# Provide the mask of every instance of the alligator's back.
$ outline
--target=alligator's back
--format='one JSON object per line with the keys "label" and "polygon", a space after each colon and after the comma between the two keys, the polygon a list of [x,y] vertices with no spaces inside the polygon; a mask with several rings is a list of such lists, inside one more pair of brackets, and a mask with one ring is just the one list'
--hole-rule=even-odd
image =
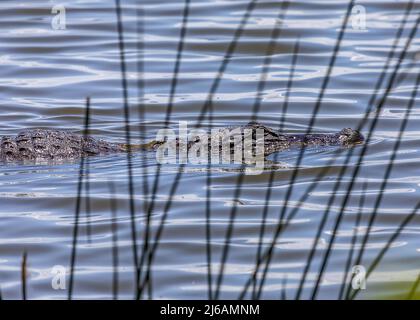
{"label": "alligator's back", "polygon": [[1,138],[0,147],[0,160],[8,162],[13,161],[56,160],[75,159],[84,156],[105,154],[125,151],[121,145],[109,143],[105,141],[92,138],[69,132],[57,130],[52,130],[37,129],[33,130],[26,130],[13,137],[9,136],[5,136]]}

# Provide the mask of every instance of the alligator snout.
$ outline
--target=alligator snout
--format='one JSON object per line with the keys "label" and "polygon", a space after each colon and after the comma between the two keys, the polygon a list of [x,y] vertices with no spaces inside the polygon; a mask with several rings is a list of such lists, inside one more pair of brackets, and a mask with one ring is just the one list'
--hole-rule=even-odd
{"label": "alligator snout", "polygon": [[350,128],[345,128],[341,130],[339,134],[339,138],[340,142],[344,145],[359,144],[363,142],[364,141],[364,137],[358,130],[354,130]]}

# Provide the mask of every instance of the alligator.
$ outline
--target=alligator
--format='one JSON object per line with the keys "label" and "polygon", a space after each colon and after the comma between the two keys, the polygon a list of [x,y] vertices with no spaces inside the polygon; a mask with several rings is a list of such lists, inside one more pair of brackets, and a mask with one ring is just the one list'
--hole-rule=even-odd
{"label": "alligator", "polygon": [[[133,145],[129,145],[122,143],[113,143],[91,137],[93,136],[79,134],[61,130],[39,129],[29,129],[21,132],[15,136],[5,136],[1,137],[0,148],[0,162],[23,162],[46,161],[61,161],[73,159],[79,159],[83,157],[132,152],[142,150],[156,150],[166,142],[163,140],[155,140],[145,144]],[[244,126],[236,127],[242,131],[249,128],[256,138],[255,132],[263,133],[264,153],[265,157],[275,152],[282,151],[295,146],[299,147],[316,146],[350,146],[361,143],[365,140],[363,136],[359,131],[348,128],[343,129],[339,132],[330,134],[285,134],[263,125],[257,122],[251,122]],[[195,144],[200,143],[199,138],[188,141],[187,148],[191,148]],[[236,128],[230,128],[231,132]],[[175,141],[179,146],[179,140]]]}

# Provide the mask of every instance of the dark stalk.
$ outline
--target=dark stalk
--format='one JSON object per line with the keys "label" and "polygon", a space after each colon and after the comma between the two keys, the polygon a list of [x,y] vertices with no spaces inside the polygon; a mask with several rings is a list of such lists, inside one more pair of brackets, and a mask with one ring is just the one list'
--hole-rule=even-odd
{"label": "dark stalk", "polygon": [[[315,188],[317,184],[316,182],[320,181],[327,173],[330,167],[335,161],[334,157],[331,157],[327,164],[314,179],[315,182],[310,185],[306,191],[300,198],[298,201],[299,205],[293,209],[289,215],[289,220],[293,219],[293,218],[298,212],[301,206],[301,204],[305,202],[309,195]],[[358,126],[357,130],[361,130],[361,129],[366,123],[369,118],[370,113],[373,108],[373,105],[369,105],[367,111]],[[244,296],[250,285],[253,280],[252,279],[256,277],[256,271],[254,271],[251,277],[247,281],[241,294],[240,297]],[[390,52],[384,69],[382,73],[385,77],[387,68],[396,48]],[[260,260],[258,264],[260,264],[267,260],[272,249],[268,249],[264,254]],[[402,62],[401,60],[398,60],[393,72],[394,74],[398,70]],[[283,227],[278,225],[276,232],[280,232],[283,228],[283,232],[288,226],[288,222]],[[353,153],[353,149],[350,149],[346,161],[347,164]],[[338,150],[333,152],[333,156],[337,155],[340,151]],[[379,95],[379,89],[376,89],[375,95]],[[375,113],[375,117],[379,117],[379,112]],[[385,96],[389,94],[389,91],[385,91]],[[379,88],[381,83],[380,78],[377,83],[379,83]],[[399,37],[397,37],[396,41],[399,42]],[[412,38],[407,41],[412,42]],[[273,247],[274,243],[270,246]]]}
{"label": "dark stalk", "polygon": [[407,300],[413,300],[417,291],[418,286],[419,288],[420,282],[420,274],[419,274],[416,281],[415,282],[412,287],[407,297]]}
{"label": "dark stalk", "polygon": [[[316,182],[321,181],[328,172],[330,167],[335,161],[334,155],[335,156],[339,154],[340,150],[338,150],[333,152],[333,156],[331,158],[321,171],[317,175],[314,179],[315,183],[312,183],[298,200],[299,205],[292,209],[292,210],[288,217],[288,221],[284,222],[284,226],[278,226],[276,232],[280,233],[285,231],[289,225],[289,221],[293,219],[301,208],[301,204],[305,202],[318,184]],[[251,276],[246,282],[242,291],[239,297],[243,299],[247,291],[253,280],[256,276],[256,272],[255,269]],[[266,250],[259,260],[257,265],[260,265],[267,260],[274,245],[272,242],[270,248]],[[363,123],[366,122],[369,116],[369,112],[366,112],[365,115],[357,129],[359,131]],[[351,154],[349,153],[347,157],[350,158]],[[349,151],[352,152],[353,148]],[[385,93],[389,95],[389,92]],[[375,115],[378,116],[379,114]]]}
{"label": "dark stalk", "polygon": [[[269,203],[271,198],[272,190],[272,186],[274,182],[275,172],[273,169],[270,173],[267,189],[263,211],[262,216],[262,220],[259,237],[259,241],[257,249],[256,262],[256,266],[261,256],[262,247],[265,231],[266,220],[268,213]],[[285,101],[283,105],[282,112],[282,116],[279,123],[281,128],[280,131],[282,133],[285,114],[287,110],[289,102],[290,93],[292,89],[294,74],[296,66],[299,49],[299,39],[295,44],[293,51],[292,64],[290,71],[286,89]],[[256,288],[257,278],[255,278],[253,282],[254,283],[253,292],[253,297],[256,298]]]}
{"label": "dark stalk", "polygon": [[[398,237],[405,228],[417,214],[417,210],[418,212],[420,208],[420,201],[408,216],[405,218],[399,226],[397,230],[391,237],[370,266],[369,267],[366,273],[366,280],[367,280],[384,256],[391,246],[392,244]],[[358,289],[353,291],[353,293],[346,299],[354,300],[357,295],[360,291],[360,289]]]}
{"label": "dark stalk", "polygon": [[[212,199],[211,192],[212,179],[211,174],[211,162],[208,156],[207,170],[206,175],[206,203],[205,207],[206,231],[206,247],[207,269],[208,295],[209,300],[213,300],[213,296],[212,285],[213,282],[212,277],[212,269],[211,265],[212,261],[211,240],[211,197]],[[209,116],[209,120],[208,131],[212,130],[211,129],[211,125],[213,121],[213,108],[211,104],[208,109]],[[216,292],[216,300],[217,298],[217,290]]]}
{"label": "dark stalk", "polygon": [[[283,226],[278,225],[276,232],[280,233],[285,231],[289,225],[289,221],[293,219],[301,208],[301,204],[305,202],[316,187],[317,183],[316,182],[321,181],[326,174],[328,173],[329,169],[335,161],[334,155],[335,156],[339,154],[340,150],[338,150],[333,152],[333,156],[317,175],[314,180],[315,182],[311,184],[303,194],[298,200],[299,205],[293,208]],[[243,299],[248,289],[252,282],[255,278],[257,273],[255,269],[250,278],[247,280],[239,297],[241,299]],[[275,244],[272,242],[270,246],[264,253],[259,260],[257,264],[257,267],[267,260],[272,251]],[[366,112],[364,117],[361,122],[357,130],[360,130],[362,123],[366,122],[369,116],[369,112]],[[346,157],[350,158],[351,154]],[[349,151],[352,152],[353,148]],[[388,92],[385,94],[389,94]]]}
{"label": "dark stalk", "polygon": [[[392,170],[394,161],[397,155],[397,152],[401,143],[401,139],[407,125],[408,120],[415,102],[415,98],[417,93],[420,82],[420,76],[418,75],[414,89],[412,93],[411,101],[410,101],[407,109],[405,112],[404,117],[399,130],[399,134],[393,150],[389,165],[387,167],[385,175],[380,188],[382,191],[386,188],[388,183],[388,179]],[[378,209],[383,198],[384,192],[380,192],[380,193],[376,200],[374,207],[374,211],[369,220],[368,227],[363,240],[361,249],[359,257],[357,262],[359,263],[362,259],[365,248],[369,240],[370,232],[371,228],[374,223]],[[420,17],[417,21],[416,26],[412,31],[412,36],[414,37],[417,27],[420,21]],[[404,54],[406,51],[408,48],[404,50]]]}
{"label": "dark stalk", "polygon": [[[340,211],[335,221],[331,238],[325,253],[324,257],[312,295],[312,299],[316,298],[323,275],[325,271],[330,256],[337,232],[339,229],[342,218],[344,214],[344,211],[350,198],[351,192],[361,167],[361,164],[364,158],[378,121],[380,112],[385,103],[389,93],[392,89],[401,64],[400,64],[404,59],[411,41],[414,37],[420,19],[417,19],[416,25],[412,30],[409,39],[400,55],[399,63],[397,65],[395,72],[391,75],[385,95],[383,96],[378,104],[376,116],[372,122],[365,142],[363,146],[348,187],[343,200]],[[372,225],[376,215],[376,211],[382,198],[382,192],[377,199],[374,207],[374,211],[369,222],[369,226]],[[381,189],[386,187],[388,177],[393,164],[393,159],[387,169]],[[360,252],[360,256],[363,256],[364,246],[369,236],[370,226],[362,242],[362,247]],[[330,209],[330,208],[335,198],[335,193],[333,192],[327,213]],[[336,183],[338,186],[341,182],[340,178]],[[342,166],[344,172],[346,165]],[[397,142],[397,147],[400,145]],[[394,152],[392,157],[395,157]]]}
{"label": "dark stalk", "polygon": [[111,215],[112,248],[112,255],[113,271],[112,288],[113,300],[118,300],[118,282],[119,284],[118,273],[119,258],[118,247],[118,225],[117,221],[118,217],[117,212],[118,212],[117,201],[115,195],[115,187],[111,180],[108,184],[110,195],[110,205],[112,217]]}
{"label": "dark stalk", "polygon": [[[145,84],[144,73],[145,69],[144,60],[144,51],[145,47],[144,38],[144,10],[141,8],[136,8],[136,19],[137,23],[136,27],[137,39],[137,52],[139,56],[137,59],[136,67],[137,71],[137,83],[138,105],[138,112],[140,131],[140,138],[144,140],[145,132],[146,118],[145,105],[143,101],[145,90]],[[136,284],[137,288],[136,293],[136,300],[140,299],[140,292],[139,288],[141,279],[144,262],[144,257],[148,247],[148,242],[150,235],[151,214],[149,213],[148,206],[149,185],[148,182],[148,172],[147,165],[142,165],[143,187],[142,185],[143,201],[143,209],[146,216],[146,221],[142,252],[139,263],[139,267],[137,277],[138,281]]]}
{"label": "dark stalk", "polygon": [[288,111],[290,96],[292,89],[293,82],[294,78],[295,69],[296,69],[298,55],[300,43],[300,40],[298,39],[294,46],[291,67],[288,80],[286,87],[285,99],[282,108],[281,114],[281,118],[279,122],[279,130],[281,133],[284,129],[286,118]]}
{"label": "dark stalk", "polygon": [[[283,2],[277,18],[277,22],[274,27],[271,33],[270,40],[265,53],[264,66],[261,73],[251,117],[252,121],[256,120],[258,114],[261,107],[261,98],[266,86],[267,76],[271,66],[272,58],[276,45],[277,38],[279,37],[281,29],[280,24],[287,12],[289,2]],[[216,286],[216,299],[218,299],[223,278],[225,265],[228,257],[229,249],[229,245],[234,229],[234,222],[236,218],[237,210],[237,205],[241,194],[244,175],[243,170],[245,169],[245,165],[241,165],[241,169],[236,184],[236,186],[233,205],[230,214],[229,222],[226,234],[224,248],[223,246],[222,256],[219,273]],[[210,172],[210,166],[207,171]]]}
{"label": "dark stalk", "polygon": [[384,177],[382,181],[380,189],[381,191],[379,195],[376,199],[373,212],[368,223],[368,227],[364,235],[361,248],[355,264],[361,264],[363,257],[364,250],[369,240],[370,231],[373,225],[380,206],[383,195],[388,183],[389,178],[393,168],[401,142],[404,133],[409,119],[412,113],[419,87],[420,83],[420,73],[419,73],[416,80],[415,86],[410,99],[407,109],[405,110],[404,117],[399,129],[399,133],[395,144],[393,148],[389,164],[387,166]]}
{"label": "dark stalk", "polygon": [[21,270],[21,281],[22,287],[21,285],[22,294],[22,298],[23,300],[27,300],[27,280],[26,282],[27,276],[27,253],[25,250],[22,257]]}
{"label": "dark stalk", "polygon": [[[128,94],[128,87],[126,71],[124,35],[124,31],[123,27],[120,0],[115,0],[117,21],[118,39],[120,60],[121,82],[123,93],[123,104],[125,128],[125,138],[128,149],[130,149],[131,143],[130,122],[130,118]],[[130,212],[131,234],[132,247],[133,259],[136,272],[135,273],[135,283],[139,283],[139,266],[137,244],[137,235],[135,219],[135,215],[134,188],[132,161],[131,152],[127,152],[127,171],[128,177],[129,199]],[[135,284],[135,298],[138,296],[138,289]]]}
{"label": "dark stalk", "polygon": [[[139,7],[136,11],[136,15],[137,25],[136,29],[137,37],[137,46],[136,50],[140,57],[137,58],[136,68],[138,77],[137,78],[137,90],[139,126],[140,139],[144,139],[145,135],[146,117],[146,107],[143,101],[144,96],[145,92],[145,83],[144,74],[145,70],[144,61],[143,57],[145,48],[144,39],[141,35],[144,35],[144,10]],[[144,201],[143,205],[143,209],[146,214],[148,205],[147,199],[149,192],[149,188],[147,176],[148,176],[148,166],[143,164],[142,169],[142,176],[146,178],[143,179],[143,187],[142,192]],[[148,228],[146,225],[146,229]]]}
{"label": "dark stalk", "polygon": [[[305,135],[307,136],[312,130],[318,114],[327,88],[330,81],[331,76],[344,36],[346,27],[354,5],[354,0],[351,0],[348,4],[345,16],[342,23],[333,51],[320,91]],[[261,295],[273,252],[274,247],[281,230],[281,221],[284,219],[290,198],[292,194],[294,184],[298,176],[298,172],[306,149],[301,147],[297,161],[290,180],[290,187],[286,193],[285,204],[281,210],[279,221],[279,226],[277,229],[272,241],[272,246],[270,246],[270,252],[264,269],[263,276],[260,282],[260,287],[258,297]],[[257,265],[257,272],[259,268]]]}
{"label": "dark stalk", "polygon": [[[72,248],[70,264],[69,288],[68,291],[68,300],[72,299],[73,290],[74,282],[74,276],[76,259],[77,251],[77,244],[79,224],[80,213],[81,207],[81,200],[83,185],[83,177],[85,169],[85,157],[81,157],[80,161],[79,170],[78,184],[77,191],[77,195],[75,211],[75,217],[73,230],[72,243]],[[90,117],[90,99],[91,98],[87,97],[86,102],[85,112],[84,127],[83,138],[85,141],[89,129]],[[84,143],[82,143],[82,150],[84,147]]]}
{"label": "dark stalk", "polygon": [[[185,39],[187,31],[187,26],[190,8],[190,0],[185,0],[181,30],[177,49],[177,53],[175,62],[171,84],[168,104],[166,112],[165,123],[165,128],[169,125],[171,118],[176,91],[178,83],[180,69],[185,42]],[[139,279],[142,280],[142,272],[145,261],[146,256],[149,250],[150,226],[150,221],[152,212],[153,212],[157,194],[159,187],[159,182],[161,170],[161,165],[159,162],[157,165],[155,177],[153,186],[152,191],[152,195],[150,205],[147,210],[147,217],[145,235],[144,240],[144,244],[140,261],[140,270]],[[137,298],[140,299],[141,297],[139,289]]]}
{"label": "dark stalk", "polygon": [[247,23],[252,13],[256,6],[257,0],[251,0],[248,5],[239,25],[235,32],[233,39],[230,44],[224,56],[222,64],[220,66],[216,76],[209,91],[209,93],[206,99],[203,107],[200,112],[197,122],[196,128],[200,126],[206,114],[208,108],[212,105],[215,92],[217,92],[222,77],[232,57],[237,45],[239,37],[240,39]]}
{"label": "dark stalk", "polygon": [[286,295],[287,289],[287,277],[286,275],[283,279],[282,284],[281,295],[280,299],[283,300],[287,300],[287,293]]}
{"label": "dark stalk", "polygon": [[349,277],[351,266],[352,260],[353,262],[353,257],[358,236],[358,230],[360,225],[363,212],[365,206],[366,194],[368,183],[367,179],[362,186],[362,193],[360,198],[359,203],[358,211],[356,217],[355,224],[351,241],[351,245],[348,256],[346,264],[345,270],[340,288],[339,296],[339,300],[343,299],[346,282]]}
{"label": "dark stalk", "polygon": [[[137,95],[138,111],[140,130],[140,139],[144,139],[145,134],[146,118],[146,106],[143,101],[144,95],[146,92],[144,74],[144,51],[145,47],[144,40],[144,21],[143,23],[144,15],[144,9],[136,9],[137,26],[136,30],[137,36],[137,52],[142,58],[138,57],[136,65],[137,73]],[[143,179],[143,186],[144,212],[147,212],[147,197],[149,193],[149,189],[148,178]],[[147,177],[147,165],[142,166],[143,173],[143,177]]]}
{"label": "dark stalk", "polygon": [[[214,80],[205,103],[200,113],[196,128],[200,125],[208,106],[208,102],[213,100],[215,94],[219,86],[220,82],[229,62],[234,50],[235,50],[237,43],[250,16],[255,7],[256,0],[252,0],[249,4],[239,26],[235,32],[234,37],[228,48],[218,73]],[[149,251],[149,258],[148,262],[149,268],[145,280],[140,287],[140,291],[143,291],[150,278],[150,267],[159,243],[160,238],[163,232],[164,225],[167,218],[168,212],[170,210],[174,194],[175,194],[184,170],[186,164],[180,164],[178,171],[170,190],[169,199],[165,205],[164,211],[158,228],[152,248]]]}
{"label": "dark stalk", "polygon": [[84,180],[85,186],[85,199],[86,219],[86,235],[88,243],[91,243],[91,236],[92,232],[91,231],[91,221],[90,223],[91,215],[91,209],[90,188],[90,163],[89,159],[86,159],[86,165],[85,182]]}

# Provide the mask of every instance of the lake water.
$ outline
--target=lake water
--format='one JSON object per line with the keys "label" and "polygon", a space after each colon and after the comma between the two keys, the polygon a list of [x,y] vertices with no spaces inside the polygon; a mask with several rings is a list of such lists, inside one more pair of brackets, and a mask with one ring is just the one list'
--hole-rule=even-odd
{"label": "lake water", "polygon": [[[255,270],[258,246],[267,251],[278,226],[281,210],[286,206],[287,214],[298,208],[288,225],[277,239],[259,299],[295,299],[317,230],[328,211],[328,217],[322,231],[299,299],[311,298],[325,254],[329,254],[316,299],[338,299],[357,220],[360,216],[352,265],[367,231],[369,236],[360,265],[367,269],[418,202],[420,193],[419,108],[420,97],[416,97],[386,186],[383,182],[416,81],[420,46],[418,33],[410,44],[399,71],[404,78],[393,87],[380,111],[377,124],[356,178],[351,178],[363,146],[306,150],[296,178],[291,182],[300,150],[290,150],[279,154],[278,162],[257,175],[244,175],[241,191],[237,193],[241,167],[225,164],[211,166],[186,164],[178,175],[179,165],[157,165],[154,152],[138,152],[131,156],[134,212],[138,258],[142,256],[148,218],[146,207],[153,197],[155,204],[150,216],[149,244],[153,244],[157,231],[162,230],[151,263],[150,280],[141,297],[159,299],[205,299],[209,298],[208,271],[211,266],[212,297],[237,299]],[[336,0],[301,0],[291,2],[281,21],[281,31],[272,50],[266,51],[282,5],[279,1],[256,1],[231,56],[223,59],[249,6],[249,0],[192,0],[169,127],[177,130],[180,121],[186,121],[190,129],[195,126],[222,63],[228,62],[213,96],[212,119],[205,117],[201,123],[203,128],[241,125],[250,122],[256,95],[261,104],[257,120],[278,129],[294,54],[295,42],[300,41],[284,131],[306,133],[326,74],[347,8],[347,2]],[[79,219],[75,220],[80,162],[76,161],[59,164],[3,164],[0,168],[0,286],[2,299],[21,299],[21,268],[23,253],[27,253],[27,298],[32,299],[65,299],[68,295],[75,223],[79,223],[72,299],[111,299],[114,279],[118,276],[118,298],[133,299],[135,291],[132,224],[126,154],[89,158],[89,197],[83,195]],[[86,98],[91,97],[91,133],[96,137],[123,143],[126,136],[115,1],[84,0],[70,1],[2,1],[1,5],[0,64],[2,72],[0,83],[0,135],[13,135],[26,128],[69,129],[78,132],[83,131]],[[133,142],[152,140],[164,124],[172,83],[185,2],[178,0],[162,2],[125,0],[122,5],[130,129]],[[410,1],[359,1],[349,22],[313,127],[314,132],[337,132],[346,127],[356,128],[364,116]],[[405,298],[409,293],[420,271],[420,218],[416,214],[392,242],[383,258],[368,278],[366,290],[360,290],[357,298]],[[413,6],[378,97],[383,97],[389,79],[418,16],[419,2]],[[367,227],[378,196],[383,193],[372,228]],[[374,108],[361,132],[366,136],[378,110]],[[57,278],[65,270],[65,291],[57,287]],[[344,210],[340,209],[352,180],[353,186]],[[110,199],[114,196],[118,209],[113,219]],[[152,192],[157,170],[161,173],[154,197]],[[351,149],[353,153],[341,177],[340,172]],[[258,87],[263,72],[267,77],[262,92]],[[260,238],[264,208],[266,212],[264,235]],[[342,210],[339,229],[334,232],[334,223]],[[90,198],[90,214],[86,214],[85,201]],[[335,198],[329,211],[327,203],[334,192]],[[178,176],[175,193],[170,197],[173,184]],[[245,297],[250,299],[253,288],[252,283]],[[333,187],[338,179],[342,182],[335,192]],[[334,235],[332,250],[326,250]],[[266,196],[269,189],[272,195],[266,204]],[[119,255],[116,269],[114,263],[117,250]],[[115,194],[111,196],[110,185],[115,186]],[[284,197],[293,188],[287,203]],[[223,277],[218,278],[222,266]]]}

